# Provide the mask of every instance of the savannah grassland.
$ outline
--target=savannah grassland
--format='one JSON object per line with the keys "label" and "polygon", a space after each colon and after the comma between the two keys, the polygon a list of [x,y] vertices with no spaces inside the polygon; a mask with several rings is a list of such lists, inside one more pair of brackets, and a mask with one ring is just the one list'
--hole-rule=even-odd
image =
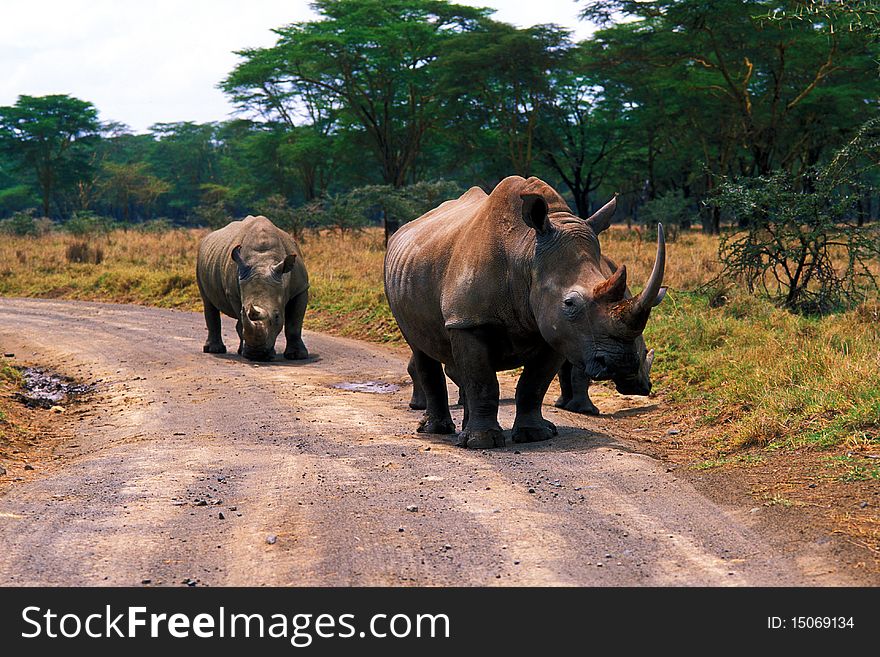
{"label": "savannah grassland", "polygon": [[[664,403],[663,417],[681,430],[669,441],[674,459],[685,462],[692,471],[745,475],[757,501],[767,506],[822,506],[851,539],[880,556],[880,498],[872,495],[880,486],[880,423],[880,305],[874,300],[846,313],[819,318],[799,317],[733,288],[720,290],[705,286],[718,274],[717,239],[690,231],[668,245],[667,300],[654,310],[645,333],[648,345],[658,351],[652,375],[656,393]],[[84,262],[69,262],[69,246],[80,239],[56,231],[40,237],[4,236],[0,244],[0,295],[106,301],[201,311],[194,275],[195,253],[203,230],[172,230],[154,233],[118,230],[88,239]],[[382,279],[384,249],[378,228],[355,233],[308,232],[302,246],[312,284],[305,328],[374,342],[403,344],[384,297]],[[655,245],[635,231],[617,226],[602,236],[602,251],[627,266],[631,285],[636,291],[646,279],[654,260]],[[14,386],[14,374],[8,372],[2,385]],[[815,480],[828,483],[826,487],[806,486]],[[13,430],[0,419],[0,432]]]}

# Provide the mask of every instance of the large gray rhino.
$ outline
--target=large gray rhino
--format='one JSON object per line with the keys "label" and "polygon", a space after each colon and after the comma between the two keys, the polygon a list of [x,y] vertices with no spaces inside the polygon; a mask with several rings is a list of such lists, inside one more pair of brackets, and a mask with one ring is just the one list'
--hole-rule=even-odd
{"label": "large gray rhino", "polygon": [[550,383],[566,359],[582,367],[591,380],[612,380],[623,394],[647,394],[651,385],[644,366],[647,360],[642,334],[651,308],[662,300],[661,286],[665,265],[665,244],[662,227],[658,227],[658,251],[651,276],[639,296],[626,298],[626,266],[605,277],[597,235],[608,226],[616,204],[614,199],[587,220],[574,216],[560,195],[540,179],[514,176],[502,180],[489,196],[476,186],[403,227],[390,238],[385,261],[385,291],[394,317],[413,352],[413,365],[425,393],[427,409],[418,430],[429,433],[454,433],[442,365],[464,394],[465,416],[457,444],[477,449],[505,445],[497,416],[499,395],[496,371],[524,366],[516,389],[515,443],[549,439],[557,429],[541,415],[541,404]]}
{"label": "large gray rhino", "polygon": [[203,349],[207,353],[226,353],[221,334],[220,312],[237,319],[236,329],[240,339],[238,353],[251,360],[268,360],[272,358],[277,337],[283,326],[286,339],[285,359],[303,359],[309,356],[301,337],[303,320],[308,298],[308,276],[299,247],[289,234],[281,230],[264,216],[249,216],[241,221],[236,221],[204,237],[199,244],[196,273],[199,290],[203,301],[208,337]]}
{"label": "large gray rhino", "polygon": [[[599,410],[589,397],[590,378],[581,364],[575,365],[566,360],[559,370],[558,377],[561,394],[554,403],[555,406],[576,413],[588,415],[600,415]],[[424,390],[419,379],[414,357],[411,357],[407,368],[413,382],[411,399],[408,406],[415,410],[424,410],[427,406]],[[641,367],[643,371],[640,375],[640,379],[648,382],[645,394],[651,390],[650,373],[654,357],[654,350],[638,345],[638,352],[645,355]],[[607,279],[614,274],[618,268],[614,261],[603,255],[601,270]],[[459,389],[459,404],[463,403],[464,396]],[[632,296],[628,287],[625,292],[625,299]],[[659,298],[665,295],[665,288],[661,288]]]}

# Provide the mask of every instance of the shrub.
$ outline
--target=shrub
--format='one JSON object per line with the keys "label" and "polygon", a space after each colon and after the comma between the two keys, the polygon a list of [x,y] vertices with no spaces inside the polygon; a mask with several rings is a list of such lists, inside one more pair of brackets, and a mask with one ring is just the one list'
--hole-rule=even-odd
{"label": "shrub", "polygon": [[419,182],[405,187],[397,188],[387,185],[373,185],[356,188],[347,193],[328,197],[304,207],[309,213],[311,225],[334,227],[342,232],[367,226],[371,219],[381,221],[385,229],[385,239],[402,224],[411,221],[444,201],[458,196],[462,190],[457,183],[443,180]]}
{"label": "shrub", "polygon": [[163,233],[174,229],[172,224],[168,219],[160,218],[147,221],[144,222],[135,226],[135,229],[144,233]]}
{"label": "shrub", "polygon": [[233,220],[232,216],[228,212],[224,203],[212,203],[210,204],[203,204],[196,207],[194,213],[197,225],[206,226],[212,229],[218,229],[223,227]]}
{"label": "shrub", "polygon": [[47,217],[39,217],[34,219],[34,225],[36,226],[38,235],[42,236],[46,235],[52,231],[55,226],[55,222],[51,219]]}
{"label": "shrub", "polygon": [[76,241],[69,244],[66,249],[65,254],[67,261],[71,263],[77,263],[100,264],[104,258],[104,253],[102,248],[97,245],[91,245],[85,241]]}
{"label": "shrub", "polygon": [[78,237],[92,236],[109,233],[113,228],[113,221],[109,218],[100,216],[93,212],[89,211],[76,211],[61,227],[67,232]]}
{"label": "shrub", "polygon": [[37,235],[41,234],[40,229],[34,216],[34,209],[14,213],[11,217],[0,221],[0,232],[18,236]]}
{"label": "shrub", "polygon": [[880,258],[880,226],[858,224],[857,197],[850,191],[858,186],[854,183],[864,171],[862,156],[877,148],[880,131],[880,118],[867,122],[853,141],[848,145],[827,165],[810,169],[799,175],[779,172],[770,176],[727,182],[721,186],[716,202],[739,218],[746,228],[723,237],[718,251],[723,267],[720,277],[743,282],[751,293],[759,291],[789,309],[807,314],[820,314],[852,307],[865,300],[871,290],[878,290],[878,283],[871,266]]}
{"label": "shrub", "polygon": [[306,213],[300,209],[294,210],[289,204],[285,197],[275,194],[264,199],[256,206],[256,212],[267,217],[278,227],[289,232],[299,241],[303,240]]}
{"label": "shrub", "polygon": [[675,241],[681,228],[688,229],[691,224],[692,210],[688,201],[680,190],[670,190],[645,203],[640,212],[640,217],[645,224],[649,232],[648,237],[654,238],[657,223],[663,223],[668,241]]}

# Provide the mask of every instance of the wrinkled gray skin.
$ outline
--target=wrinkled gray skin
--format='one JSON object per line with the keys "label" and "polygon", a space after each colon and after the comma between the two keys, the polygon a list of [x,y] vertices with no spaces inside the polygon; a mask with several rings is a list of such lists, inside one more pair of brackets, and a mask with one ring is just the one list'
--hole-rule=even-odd
{"label": "wrinkled gray skin", "polygon": [[207,353],[226,353],[226,348],[222,341],[220,312],[237,319],[236,328],[240,339],[238,353],[251,360],[271,360],[277,336],[284,329],[286,340],[285,359],[303,359],[309,356],[302,339],[302,326],[308,298],[308,275],[298,246],[289,234],[279,229],[264,216],[248,216],[209,234],[200,242],[197,263],[197,281],[203,303],[208,335],[203,351]]}
{"label": "wrinkled gray skin", "polygon": [[557,429],[541,415],[541,403],[549,385],[565,360],[579,365],[592,380],[612,380],[623,394],[648,394],[651,385],[644,366],[647,359],[642,333],[651,307],[662,299],[661,285],[666,256],[662,227],[658,231],[658,256],[651,276],[640,296],[626,298],[626,268],[622,266],[608,278],[603,273],[597,235],[608,226],[615,207],[613,200],[586,221],[575,217],[559,194],[540,179],[514,176],[504,179],[489,196],[476,187],[399,229],[389,240],[385,263],[385,287],[391,310],[413,352],[412,367],[425,392],[426,412],[417,430],[430,433],[452,433],[456,430],[449,412],[443,364],[449,377],[462,389],[465,405],[464,422],[456,444],[476,449],[505,445],[497,418],[499,390],[496,371],[524,366],[516,389],[516,416],[513,429],[514,443],[549,439]]}

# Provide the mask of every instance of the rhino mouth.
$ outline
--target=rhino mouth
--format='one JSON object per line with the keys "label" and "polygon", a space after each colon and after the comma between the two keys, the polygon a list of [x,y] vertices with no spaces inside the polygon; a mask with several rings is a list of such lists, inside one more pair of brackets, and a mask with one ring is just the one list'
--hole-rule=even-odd
{"label": "rhino mouth", "polygon": [[275,354],[274,348],[269,349],[261,348],[253,348],[245,344],[242,349],[241,355],[245,358],[252,361],[268,361],[272,360]]}
{"label": "rhino mouth", "polygon": [[639,381],[626,380],[622,381],[615,381],[615,384],[617,392],[624,395],[630,395],[647,396],[651,391],[652,387],[650,381],[646,384]]}
{"label": "rhino mouth", "polygon": [[651,392],[652,386],[650,380],[645,380],[640,376],[633,376],[610,367],[602,356],[596,356],[590,361],[585,362],[584,369],[591,380],[597,381],[613,380],[618,394],[645,396]]}

